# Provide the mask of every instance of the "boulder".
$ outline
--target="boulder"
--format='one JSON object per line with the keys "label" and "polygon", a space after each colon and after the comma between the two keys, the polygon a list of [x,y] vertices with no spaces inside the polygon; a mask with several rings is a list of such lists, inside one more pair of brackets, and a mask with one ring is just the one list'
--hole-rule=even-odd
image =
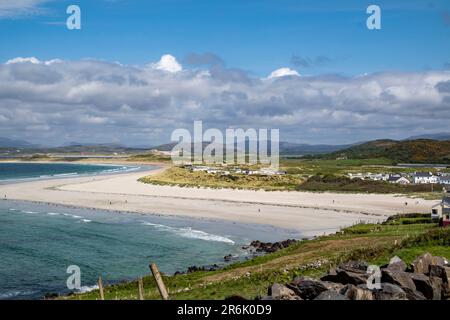
{"label": "boulder", "polygon": [[441,294],[443,299],[447,299],[450,295],[450,267],[444,266],[435,265],[431,265],[430,268],[430,279],[435,277],[441,280]]}
{"label": "boulder", "polygon": [[411,278],[409,273],[403,271],[384,269],[382,271],[382,276],[381,281],[397,285],[403,288],[408,288],[411,290],[415,291],[416,289],[414,282]]}
{"label": "boulder", "polygon": [[407,296],[404,290],[398,286],[390,283],[381,283],[381,289],[375,290],[374,296],[376,300],[406,300]]}
{"label": "boulder", "polygon": [[430,265],[432,264],[433,260],[433,256],[429,253],[425,253],[425,254],[421,256],[414,260],[411,264],[411,268],[414,273],[419,273],[428,274]]}
{"label": "boulder", "polygon": [[327,281],[321,281],[321,283],[325,286],[327,290],[331,290],[340,291],[344,286],[344,285],[340,283],[336,283]]}
{"label": "boulder", "polygon": [[412,290],[409,288],[402,288],[402,289],[406,294],[407,301],[408,300],[427,300],[425,296],[420,292],[416,290]]}
{"label": "boulder", "polygon": [[305,277],[299,277],[294,279],[291,283],[287,284],[288,288],[295,292],[295,294],[306,300],[311,300],[315,298],[322,292],[329,289],[320,281],[315,280],[311,278]]}
{"label": "boulder", "polygon": [[374,299],[373,294],[370,290],[361,288],[362,287],[357,287],[351,284],[349,284],[345,286],[338,292],[341,294],[345,296],[350,300],[372,300]]}
{"label": "boulder", "polygon": [[449,263],[448,262],[444,257],[434,256],[432,258],[432,262],[431,264],[433,265],[444,266]]}
{"label": "boulder", "polygon": [[337,268],[332,270],[325,276],[320,279],[323,281],[328,281],[338,283],[340,283],[344,285],[349,284],[357,285],[366,283],[369,276],[367,272],[367,264],[362,264],[358,265],[352,264],[348,264],[344,265],[341,265]]}
{"label": "boulder", "polygon": [[425,297],[426,299],[435,300],[440,300],[441,296],[441,290],[440,288],[433,285],[434,279],[433,281],[427,276],[423,274],[419,273],[411,273],[410,276],[414,283],[416,287],[417,291],[421,292]]}
{"label": "boulder", "polygon": [[268,290],[268,295],[273,298],[271,299],[278,300],[302,300],[295,293],[295,292],[284,285],[279,284],[275,282]]}
{"label": "boulder", "polygon": [[345,296],[333,290],[328,290],[324,291],[315,298],[314,300],[347,300],[349,299]]}
{"label": "boulder", "polygon": [[382,268],[394,271],[406,271],[407,267],[406,263],[403,261],[397,256],[395,256],[390,260],[389,264],[386,265],[382,267]]}

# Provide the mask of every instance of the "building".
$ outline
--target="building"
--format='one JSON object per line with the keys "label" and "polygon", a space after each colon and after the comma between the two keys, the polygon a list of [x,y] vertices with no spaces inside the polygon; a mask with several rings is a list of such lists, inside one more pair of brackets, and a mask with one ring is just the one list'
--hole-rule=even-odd
{"label": "building", "polygon": [[389,178],[386,180],[391,183],[401,184],[403,185],[410,184],[410,182],[407,178],[400,175],[389,175]]}
{"label": "building", "polygon": [[437,204],[436,205],[432,207],[431,213],[431,217],[434,221],[438,220],[440,225],[441,226],[445,227],[450,226],[450,185],[448,185],[444,187],[444,194],[441,203]]}
{"label": "building", "polygon": [[438,176],[433,175],[431,172],[415,172],[413,176],[413,182],[416,184],[435,184],[439,183],[439,181]]}
{"label": "building", "polygon": [[438,180],[440,184],[446,185],[450,185],[450,176],[447,175],[443,176],[443,175],[439,177]]}

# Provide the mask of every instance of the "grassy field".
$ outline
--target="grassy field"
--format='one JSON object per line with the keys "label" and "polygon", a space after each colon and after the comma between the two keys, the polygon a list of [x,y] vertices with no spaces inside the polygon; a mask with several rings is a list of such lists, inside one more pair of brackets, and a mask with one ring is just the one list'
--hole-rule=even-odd
{"label": "grassy field", "polygon": [[159,174],[145,177],[138,180],[142,182],[163,185],[175,185],[194,187],[227,188],[257,189],[272,190],[295,190],[298,184],[302,183],[304,179],[299,175],[283,175],[261,176],[255,175],[233,174],[228,175],[212,174],[204,172],[195,172],[179,167],[172,167]]}
{"label": "grassy field", "polygon": [[[174,185],[194,187],[227,188],[276,190],[325,192],[323,191],[365,193],[391,193],[404,194],[431,199],[439,199],[442,190],[439,186],[423,185],[408,185],[392,184],[384,181],[352,180],[345,176],[349,173],[367,172],[378,173],[384,173],[415,172],[416,168],[399,168],[391,165],[390,159],[377,159],[355,160],[321,160],[283,159],[280,164],[281,169],[286,171],[287,175],[275,175],[271,176],[255,175],[233,174],[228,175],[210,174],[203,172],[195,172],[179,167],[173,167],[160,174],[141,178],[140,182],[162,185]],[[424,171],[437,171],[432,168],[423,168]]]}
{"label": "grassy field", "polygon": [[[450,228],[443,229],[437,227],[428,220],[426,214],[409,217],[399,217],[382,224],[359,224],[332,235],[319,237],[313,240],[302,241],[280,251],[229,265],[223,269],[214,271],[204,271],[172,276],[163,275],[164,281],[169,290],[171,299],[223,299],[229,296],[237,294],[250,299],[267,294],[267,287],[274,282],[288,282],[294,277],[301,275],[316,277],[324,275],[329,268],[341,262],[360,259],[379,265],[387,263],[392,256],[397,255],[409,264],[416,257],[426,252],[441,256],[450,257]],[[137,281],[105,287],[105,299],[137,299]],[[144,282],[145,299],[160,299],[159,294],[152,276],[145,276]],[[97,299],[99,295],[98,291],[93,291],[88,293],[66,297],[63,299]]]}

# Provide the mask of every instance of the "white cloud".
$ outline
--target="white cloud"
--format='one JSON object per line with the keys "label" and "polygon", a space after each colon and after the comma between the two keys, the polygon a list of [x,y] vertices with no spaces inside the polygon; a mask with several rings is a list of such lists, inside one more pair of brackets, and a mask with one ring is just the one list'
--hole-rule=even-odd
{"label": "white cloud", "polygon": [[39,14],[45,11],[41,5],[50,1],[48,0],[0,0],[0,18],[5,17],[7,18],[10,17]]}
{"label": "white cloud", "polygon": [[[170,66],[165,58],[157,67],[136,67],[93,60],[65,61],[58,63],[31,58],[17,58],[0,65],[0,137],[13,136],[36,143],[61,143],[69,141],[110,140],[142,145],[168,141],[173,128],[191,128],[194,120],[203,120],[205,128],[247,127],[260,128],[279,128],[282,140],[299,140],[326,143],[347,142],[385,137],[404,137],[424,132],[447,130],[450,119],[450,71],[433,71],[410,73],[376,73],[362,77],[326,76],[288,76],[281,81],[269,81],[252,76],[239,69],[213,68],[206,70],[196,70],[176,68],[168,72],[160,72]],[[36,128],[50,128],[43,132]]]}
{"label": "white cloud", "polygon": [[290,76],[300,76],[300,74],[295,70],[285,67],[281,68],[280,68],[272,72],[268,77],[268,79],[279,78],[279,77]]}
{"label": "white cloud", "polygon": [[6,62],[6,64],[24,63],[40,64],[41,62],[41,61],[34,57],[27,57],[25,58],[21,57],[18,57],[11,59]]}
{"label": "white cloud", "polygon": [[169,54],[166,54],[161,57],[160,61],[151,65],[153,69],[168,71],[166,72],[174,73],[182,71],[182,65],[177,61],[175,57]]}
{"label": "white cloud", "polygon": [[38,59],[34,57],[17,57],[6,61],[5,65],[6,64],[26,63],[37,64],[41,64],[50,65],[54,63],[60,63],[63,61],[59,59],[54,59],[46,61],[41,61]]}

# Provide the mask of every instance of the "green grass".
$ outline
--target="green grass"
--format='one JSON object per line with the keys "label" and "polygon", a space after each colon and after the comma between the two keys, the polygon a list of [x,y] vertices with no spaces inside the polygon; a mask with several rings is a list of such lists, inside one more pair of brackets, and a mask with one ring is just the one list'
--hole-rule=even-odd
{"label": "green grass", "polygon": [[295,190],[296,186],[304,180],[296,175],[274,175],[268,176],[236,174],[224,175],[201,172],[193,172],[187,169],[179,167],[172,167],[159,174],[147,176],[139,179],[140,182],[161,185],[175,185],[193,187],[226,188],[247,189],[282,190]]}
{"label": "green grass", "polygon": [[[359,259],[365,260],[373,264],[382,265],[388,262],[390,258],[397,255],[409,263],[418,256],[428,251],[435,255],[450,257],[450,228],[442,229],[431,223],[422,223],[423,216],[418,215],[402,216],[390,220],[383,224],[360,224],[347,228],[335,234],[297,243],[287,248],[274,253],[256,257],[250,260],[234,263],[220,270],[195,272],[188,274],[172,276],[163,275],[163,280],[168,288],[171,299],[223,299],[228,296],[237,294],[252,299],[260,295],[265,295],[268,286],[274,282],[287,282],[299,275],[306,275],[314,277],[321,277],[332,266],[345,261]],[[105,287],[105,299],[137,299],[137,282],[131,282],[123,284]],[[159,299],[159,295],[152,277],[148,276],[144,278],[145,299]],[[67,297],[64,299],[98,299],[98,290],[89,293]],[[408,219],[408,224],[402,223]]]}

